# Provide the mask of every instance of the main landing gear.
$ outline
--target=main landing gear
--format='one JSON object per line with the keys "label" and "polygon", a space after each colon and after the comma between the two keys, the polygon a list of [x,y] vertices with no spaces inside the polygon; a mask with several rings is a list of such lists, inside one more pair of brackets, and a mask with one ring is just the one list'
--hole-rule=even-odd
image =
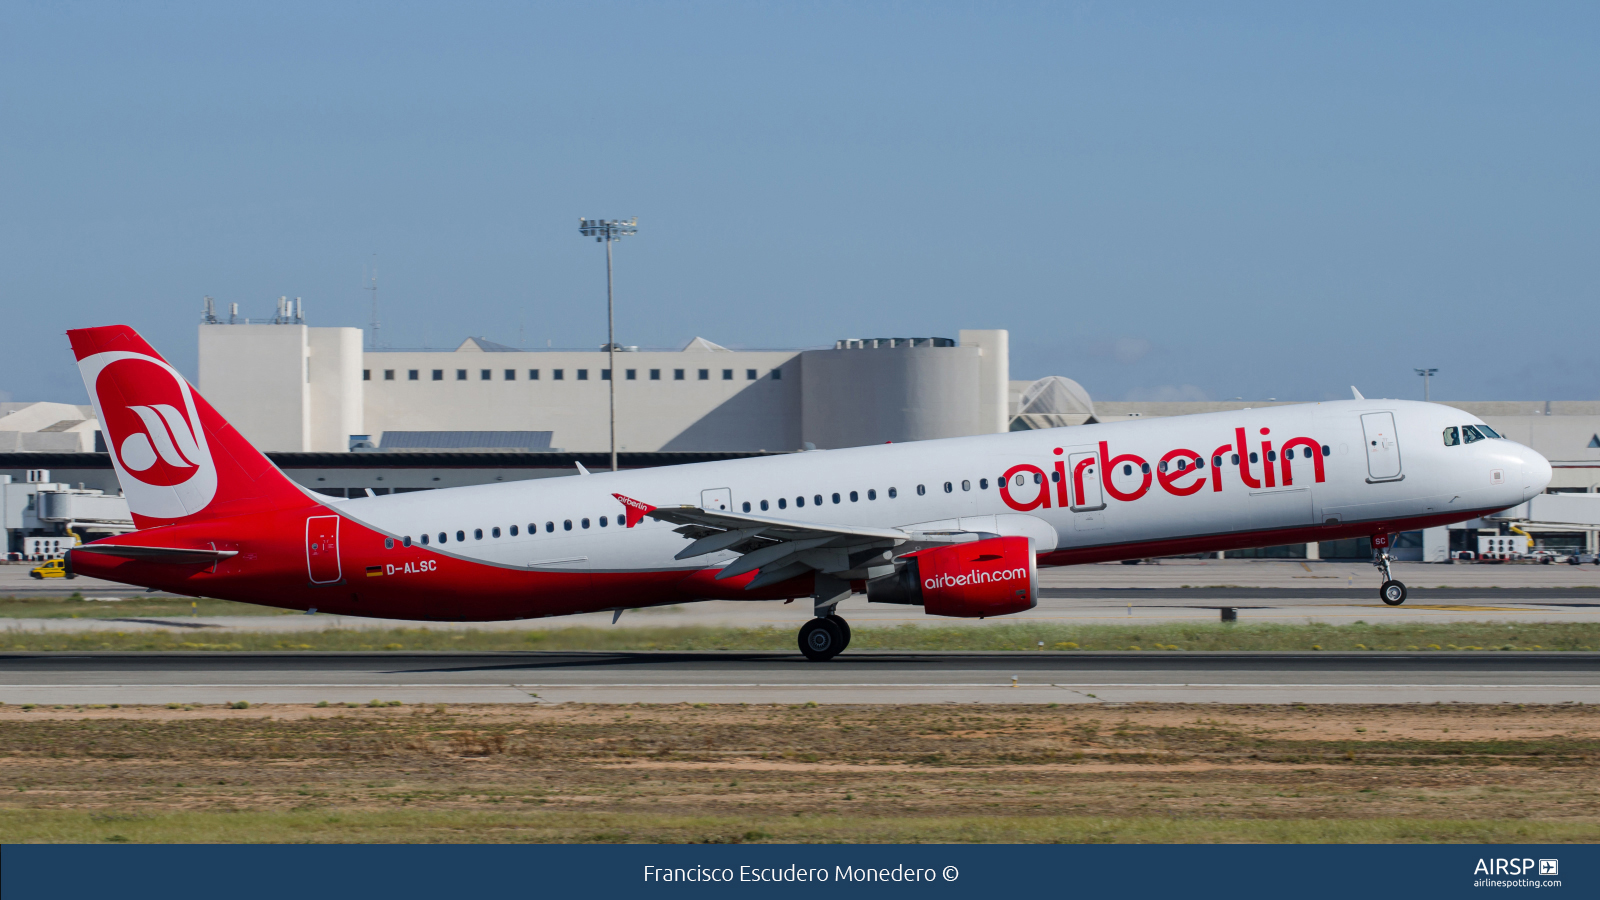
{"label": "main landing gear", "polygon": [[799,649],[810,661],[827,661],[841,652],[848,646],[851,636],[850,627],[844,619],[831,612],[829,615],[812,619],[801,628],[798,637]]}
{"label": "main landing gear", "polygon": [[1380,552],[1374,564],[1380,571],[1384,580],[1380,588],[1380,597],[1385,604],[1391,606],[1398,606],[1404,603],[1407,597],[1407,590],[1405,585],[1401,582],[1392,578],[1390,567],[1393,558],[1385,551]]}

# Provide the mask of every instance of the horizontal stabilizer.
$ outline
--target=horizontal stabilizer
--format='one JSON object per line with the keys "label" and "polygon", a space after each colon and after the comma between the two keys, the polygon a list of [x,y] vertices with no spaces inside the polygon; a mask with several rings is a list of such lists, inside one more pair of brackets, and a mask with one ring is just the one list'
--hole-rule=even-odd
{"label": "horizontal stabilizer", "polygon": [[189,563],[214,563],[237,555],[239,551],[189,548],[176,548],[107,544],[88,544],[73,549],[73,553],[93,553],[151,562],[180,564]]}

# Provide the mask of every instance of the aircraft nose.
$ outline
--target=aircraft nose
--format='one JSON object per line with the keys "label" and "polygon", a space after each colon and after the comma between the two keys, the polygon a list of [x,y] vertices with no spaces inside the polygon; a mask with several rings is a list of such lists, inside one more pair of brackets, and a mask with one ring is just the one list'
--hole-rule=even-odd
{"label": "aircraft nose", "polygon": [[1526,448],[1522,454],[1522,464],[1526,499],[1543,492],[1553,478],[1553,467],[1546,458],[1530,448]]}

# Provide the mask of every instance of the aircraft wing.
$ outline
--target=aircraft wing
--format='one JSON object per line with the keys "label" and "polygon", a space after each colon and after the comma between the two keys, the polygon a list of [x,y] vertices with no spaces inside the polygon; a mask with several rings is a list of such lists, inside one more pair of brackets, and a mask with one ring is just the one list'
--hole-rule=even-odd
{"label": "aircraft wing", "polygon": [[885,565],[893,555],[885,552],[916,538],[901,529],[823,524],[710,510],[687,506],[649,509],[641,515],[681,526],[674,530],[692,542],[675,556],[678,560],[728,550],[742,555],[717,574],[719,580],[759,570],[746,589],[752,589],[792,578],[811,570],[840,575],[874,562]]}

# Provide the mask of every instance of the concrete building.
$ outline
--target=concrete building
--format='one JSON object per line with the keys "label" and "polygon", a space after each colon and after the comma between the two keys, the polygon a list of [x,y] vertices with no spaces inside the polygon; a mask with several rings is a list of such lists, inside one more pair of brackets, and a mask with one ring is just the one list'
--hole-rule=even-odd
{"label": "concrete building", "polygon": [[97,449],[99,426],[92,407],[50,402],[0,402],[0,452],[29,451],[83,452]]}
{"label": "concrete building", "polygon": [[[201,324],[198,389],[245,436],[264,450],[338,452],[359,444],[390,450],[385,434],[401,432],[549,432],[547,447],[585,453],[609,448],[608,356],[604,351],[522,350],[471,337],[453,350],[362,350],[360,329],[308,327],[297,318],[272,324]],[[1006,431],[1008,424],[1009,357],[1006,331],[961,331],[958,338],[893,338],[838,341],[833,349],[734,351],[699,337],[678,351],[638,350],[617,353],[618,450],[631,452],[792,450],[811,444],[821,449]]]}

